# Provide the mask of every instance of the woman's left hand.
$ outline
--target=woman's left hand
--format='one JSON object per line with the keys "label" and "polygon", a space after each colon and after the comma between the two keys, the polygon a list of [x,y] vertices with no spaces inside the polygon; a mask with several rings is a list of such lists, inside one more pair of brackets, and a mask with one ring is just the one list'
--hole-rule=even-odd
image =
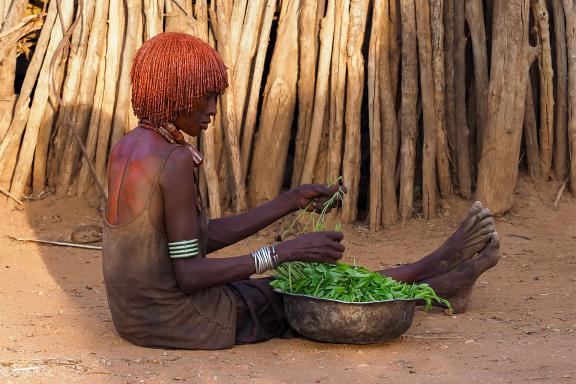
{"label": "woman's left hand", "polygon": [[[341,192],[346,193],[346,187],[337,184],[335,185],[313,184],[306,184],[298,187],[293,190],[296,196],[296,209],[305,209],[310,212],[321,212],[325,203],[333,197],[338,192],[339,188]],[[334,207],[341,205],[341,199],[337,198],[336,197],[335,202],[327,211],[327,212]]]}

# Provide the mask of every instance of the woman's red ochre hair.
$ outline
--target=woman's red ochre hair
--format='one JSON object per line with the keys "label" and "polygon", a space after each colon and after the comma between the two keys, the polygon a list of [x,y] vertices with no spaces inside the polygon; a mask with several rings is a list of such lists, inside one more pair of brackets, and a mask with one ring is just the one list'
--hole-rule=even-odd
{"label": "woman's red ochre hair", "polygon": [[132,104],[135,115],[140,119],[146,119],[154,124],[173,123],[179,115],[191,112],[197,104],[199,100],[211,93],[220,94],[225,90],[228,85],[226,68],[219,54],[210,46],[198,38],[182,33],[169,32],[160,34],[146,41],[138,50],[135,55],[131,71],[132,91]]}

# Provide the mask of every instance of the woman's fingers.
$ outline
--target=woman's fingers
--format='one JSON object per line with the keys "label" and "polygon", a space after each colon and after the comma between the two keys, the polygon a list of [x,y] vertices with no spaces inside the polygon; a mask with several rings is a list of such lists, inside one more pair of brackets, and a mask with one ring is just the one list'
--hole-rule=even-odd
{"label": "woman's fingers", "polygon": [[345,246],[339,242],[335,242],[335,241],[328,244],[328,247],[332,250],[342,253],[345,251]]}
{"label": "woman's fingers", "polygon": [[334,263],[338,260],[342,258],[342,253],[334,252],[326,252],[323,256],[322,258],[324,262],[329,262]]}
{"label": "woman's fingers", "polygon": [[343,240],[344,236],[345,235],[341,232],[339,231],[324,231],[326,232],[322,232],[328,239],[333,240],[339,242]]}

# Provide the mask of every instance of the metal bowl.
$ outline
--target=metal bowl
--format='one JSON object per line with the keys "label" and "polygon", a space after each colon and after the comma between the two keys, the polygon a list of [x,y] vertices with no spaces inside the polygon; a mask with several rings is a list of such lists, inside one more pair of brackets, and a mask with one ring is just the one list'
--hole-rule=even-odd
{"label": "metal bowl", "polygon": [[398,299],[381,301],[357,303],[345,302],[337,300],[316,298],[311,296],[275,291],[283,295],[285,312],[288,321],[292,328],[307,338],[323,342],[353,344],[366,344],[386,341],[396,338],[405,332],[411,325],[414,317],[416,300],[412,299]]}

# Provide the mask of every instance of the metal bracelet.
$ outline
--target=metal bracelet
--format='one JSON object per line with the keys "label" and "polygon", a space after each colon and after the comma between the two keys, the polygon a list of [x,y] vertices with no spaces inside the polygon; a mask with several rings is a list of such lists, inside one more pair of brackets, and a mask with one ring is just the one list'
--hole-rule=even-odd
{"label": "metal bracelet", "polygon": [[271,250],[269,246],[264,246],[259,249],[251,253],[254,260],[256,273],[261,274],[267,270],[276,268],[278,265],[278,256],[273,245]]}

